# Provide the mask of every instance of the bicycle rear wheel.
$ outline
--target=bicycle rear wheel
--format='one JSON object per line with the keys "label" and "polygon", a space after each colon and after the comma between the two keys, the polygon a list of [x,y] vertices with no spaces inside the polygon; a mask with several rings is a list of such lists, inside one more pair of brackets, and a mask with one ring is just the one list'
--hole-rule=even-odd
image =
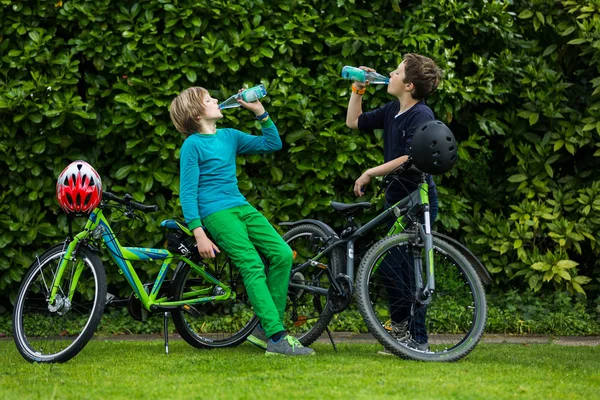
{"label": "bicycle rear wheel", "polygon": [[[172,312],[173,322],[178,332],[187,343],[197,348],[206,349],[236,346],[244,342],[247,337],[259,322],[252,309],[239,269],[233,265],[232,260],[221,252],[214,260],[206,260],[201,266],[216,279],[229,286],[236,296],[232,299],[202,303],[191,308],[192,312],[181,309]],[[185,293],[203,291],[202,297],[221,295],[225,292],[218,286],[206,280],[195,270],[182,261],[176,270],[171,289],[171,295],[176,302],[185,298]]]}
{"label": "bicycle rear wheel", "polygon": [[[21,355],[29,362],[52,363],[66,362],[79,353],[93,335],[101,319],[106,301],[106,276],[102,262],[95,254],[84,246],[80,246],[73,260],[67,262],[54,302],[48,302],[61,257],[66,251],[67,244],[60,244],[48,250],[34,262],[19,289],[13,314],[13,335],[16,346]],[[70,294],[72,282],[77,282],[74,291]]]}
{"label": "bicycle rear wheel", "polygon": [[[335,278],[341,271],[341,260],[340,249],[334,249],[327,257],[323,257],[320,261],[321,265],[309,266],[291,276],[290,283],[307,285],[323,290],[325,293],[318,293],[303,289],[290,286],[288,290],[289,299],[286,306],[284,321],[284,326],[288,334],[295,336],[304,346],[309,346],[325,331],[334,314],[328,306],[326,293],[331,285],[325,265],[329,266],[330,271]],[[320,227],[310,224],[303,224],[293,228],[286,233],[283,238],[293,250],[294,257],[292,270],[316,255],[323,248],[328,235]]]}
{"label": "bicycle rear wheel", "polygon": [[448,243],[438,238],[433,238],[433,257],[435,272],[435,290],[428,303],[418,299],[416,294],[414,265],[425,265],[425,259],[414,261],[422,256],[422,248],[413,247],[411,235],[399,234],[381,240],[368,251],[359,268],[357,283],[357,300],[360,311],[370,331],[387,350],[403,358],[424,361],[457,361],[474,349],[484,332],[487,310],[484,289],[476,272],[460,252]]}

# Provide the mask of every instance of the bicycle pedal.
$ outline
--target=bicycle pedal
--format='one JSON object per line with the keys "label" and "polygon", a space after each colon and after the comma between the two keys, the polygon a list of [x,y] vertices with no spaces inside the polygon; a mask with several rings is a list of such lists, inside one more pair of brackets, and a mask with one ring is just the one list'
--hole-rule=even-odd
{"label": "bicycle pedal", "polygon": [[187,304],[184,304],[181,309],[190,315],[196,318],[200,317],[201,313],[196,309],[192,306]]}

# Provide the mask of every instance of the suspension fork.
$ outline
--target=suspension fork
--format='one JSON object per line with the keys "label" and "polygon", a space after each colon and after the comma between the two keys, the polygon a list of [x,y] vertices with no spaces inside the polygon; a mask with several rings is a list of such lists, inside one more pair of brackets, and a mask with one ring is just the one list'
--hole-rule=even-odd
{"label": "suspension fork", "polygon": [[[423,247],[422,251],[414,252],[415,280],[417,284],[418,298],[427,299],[431,296],[435,289],[434,263],[433,256],[433,236],[431,231],[429,204],[424,204],[424,224],[418,224],[418,236],[423,240]],[[422,261],[424,257],[425,263],[426,284],[423,288],[422,275]]]}
{"label": "suspension fork", "polygon": [[[60,259],[58,267],[52,283],[50,295],[48,300],[49,304],[53,304],[55,300],[58,290],[62,282],[63,276],[68,263],[71,261],[76,261],[77,250],[80,244],[80,241],[83,240],[89,236],[89,231],[85,230],[75,236],[71,242],[65,244],[67,247],[65,252]],[[69,300],[72,300],[78,281],[84,266],[83,264],[83,260],[77,260],[76,268],[69,288]]]}

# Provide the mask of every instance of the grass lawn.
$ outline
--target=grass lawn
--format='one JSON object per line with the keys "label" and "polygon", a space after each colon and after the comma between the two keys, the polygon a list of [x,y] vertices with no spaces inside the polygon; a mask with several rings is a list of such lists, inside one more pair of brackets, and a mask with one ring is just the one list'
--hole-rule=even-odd
{"label": "grass lawn", "polygon": [[295,358],[265,357],[259,349],[249,344],[231,349],[203,351],[192,348],[182,341],[171,341],[169,355],[165,355],[162,341],[91,341],[78,356],[65,364],[46,365],[30,364],[23,360],[11,340],[1,340],[0,345],[0,399],[7,399],[234,399],[370,399],[411,398],[428,399],[451,398],[470,399],[531,398],[600,399],[600,347],[566,347],[554,345],[481,344],[467,359],[451,364],[420,363],[375,354],[381,348],[377,345],[345,343],[338,344],[338,354],[327,344],[316,344],[317,357]]}

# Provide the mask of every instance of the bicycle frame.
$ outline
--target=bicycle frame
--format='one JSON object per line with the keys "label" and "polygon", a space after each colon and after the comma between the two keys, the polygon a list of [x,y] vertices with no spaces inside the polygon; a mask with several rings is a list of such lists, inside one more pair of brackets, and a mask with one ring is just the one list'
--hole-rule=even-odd
{"label": "bicycle frame", "polygon": [[[133,290],[135,295],[147,310],[172,309],[187,305],[199,304],[212,301],[226,300],[235,297],[235,292],[230,287],[213,277],[202,268],[184,256],[176,255],[165,249],[130,247],[122,247],[103,214],[103,209],[99,206],[91,213],[83,230],[79,233],[69,242],[65,253],[61,258],[58,269],[53,281],[49,303],[53,304],[68,261],[73,261],[78,247],[82,243],[91,235],[98,240],[100,237],[109,250],[112,258],[119,268],[119,273],[123,274]],[[197,272],[205,279],[223,289],[226,293],[216,296],[200,297],[211,293],[211,288],[199,289],[184,293],[181,301],[168,301],[167,297],[156,298],[164,281],[168,268],[175,256],[187,264]],[[150,260],[164,260],[151,290],[147,293],[130,261],[148,261]],[[79,277],[83,269],[83,263],[79,260],[69,290],[69,300],[72,300]]]}
{"label": "bicycle frame", "polygon": [[[419,209],[424,208],[424,230],[421,224],[417,224],[417,234],[423,240],[426,257],[427,284],[423,289],[422,284],[422,279],[417,280],[417,290],[427,297],[435,290],[433,254],[433,242],[431,228],[429,204],[429,192],[428,183],[423,180],[414,192],[388,208],[376,217],[355,231],[348,237],[335,240],[314,257],[291,271],[292,276],[311,265],[322,265],[317,261],[331,252],[335,248],[346,244],[346,273],[351,282],[354,282],[354,247],[355,241],[378,226],[393,213],[397,218],[394,224],[387,234],[389,236],[402,232],[411,224]],[[320,295],[327,295],[328,291],[326,289],[295,283],[290,283],[290,287],[301,289]],[[337,286],[336,280],[327,269],[332,285]],[[420,264],[416,269],[415,273],[420,273]]]}

